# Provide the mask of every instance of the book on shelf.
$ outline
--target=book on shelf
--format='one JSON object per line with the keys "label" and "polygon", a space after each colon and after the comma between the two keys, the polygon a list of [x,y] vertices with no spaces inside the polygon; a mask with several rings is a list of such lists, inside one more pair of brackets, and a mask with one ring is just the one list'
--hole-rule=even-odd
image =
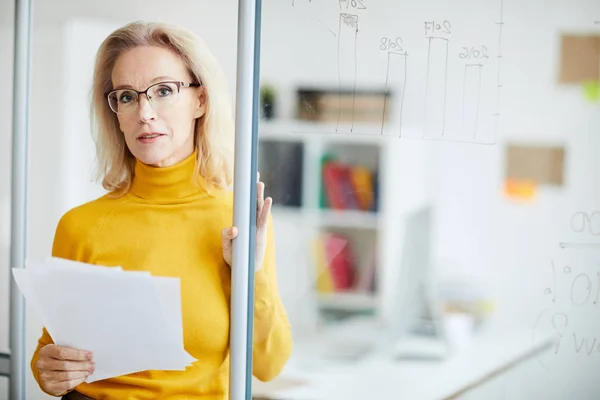
{"label": "book on shelf", "polygon": [[330,208],[338,210],[346,210],[377,211],[378,201],[378,193],[377,172],[361,165],[355,165],[339,162],[330,154],[326,154],[322,157],[321,164],[321,195],[320,202],[321,208]]}
{"label": "book on shelf", "polygon": [[386,104],[390,96],[390,92],[383,90],[377,90],[346,88],[341,89],[337,88],[333,89],[320,88],[318,89],[301,87],[297,89],[296,95],[297,105],[297,117],[303,120],[327,122],[373,122],[380,123],[388,117],[388,113],[385,112]]}
{"label": "book on shelf", "polygon": [[375,248],[372,249],[367,265],[361,267],[357,265],[355,254],[351,240],[343,234],[327,232],[322,232],[315,238],[313,247],[316,283],[316,291],[321,294],[338,293],[367,293],[375,291],[375,277],[376,257]]}

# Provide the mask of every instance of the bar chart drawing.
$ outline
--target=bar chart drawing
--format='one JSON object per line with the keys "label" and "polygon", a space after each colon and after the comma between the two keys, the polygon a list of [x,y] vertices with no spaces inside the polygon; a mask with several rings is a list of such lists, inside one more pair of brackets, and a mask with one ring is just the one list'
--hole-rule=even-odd
{"label": "bar chart drawing", "polygon": [[[408,14],[404,12],[402,2],[384,7],[376,3],[367,5],[361,2],[296,0],[292,4],[295,10],[306,10],[318,18],[319,26],[314,31],[303,32],[314,44],[298,61],[314,60],[312,67],[317,82],[323,82],[323,91],[327,97],[327,108],[322,107],[322,120],[332,123],[327,129],[334,133],[362,134],[413,139],[495,145],[500,131],[502,91],[501,66],[503,59],[504,0],[481,0],[474,13],[466,13],[462,7],[443,7],[443,12],[435,12],[437,2],[442,7],[442,0],[433,0],[432,4]],[[304,72],[300,68],[298,74],[305,80]]]}
{"label": "bar chart drawing", "polygon": [[[385,85],[385,96],[383,110],[381,130],[382,135],[394,136],[397,128],[397,136],[401,138],[402,130],[402,118],[404,97],[407,79],[408,53],[404,52],[396,52],[388,51]],[[393,101],[390,101],[389,92],[396,92]]]}
{"label": "bar chart drawing", "polygon": [[477,140],[477,134],[479,118],[481,97],[482,75],[483,64],[467,64],[464,69],[462,103],[462,134],[473,140]]}
{"label": "bar chart drawing", "polygon": [[[359,21],[358,15],[345,13],[340,13],[338,32],[337,62],[339,91],[339,109],[336,128],[337,132],[341,120],[350,121],[351,125],[350,131],[353,131],[355,106],[354,102],[356,95],[357,65],[357,40]],[[346,107],[342,101],[343,89],[347,85],[351,87],[352,93],[351,92],[352,102],[351,107]]]}
{"label": "bar chart drawing", "polygon": [[448,39],[439,37],[429,37],[428,42],[425,90],[424,122],[423,135],[426,138],[438,138],[443,137],[445,129],[446,117],[446,105],[448,61]]}

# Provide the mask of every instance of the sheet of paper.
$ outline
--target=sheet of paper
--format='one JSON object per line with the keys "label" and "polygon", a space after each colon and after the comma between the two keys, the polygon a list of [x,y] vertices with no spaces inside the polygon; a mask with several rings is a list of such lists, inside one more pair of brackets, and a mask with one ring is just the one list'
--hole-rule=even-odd
{"label": "sheet of paper", "polygon": [[178,278],[166,277],[154,277],[152,281],[161,305],[166,324],[167,327],[172,328],[173,337],[180,338],[183,343],[183,325],[181,312],[180,281]]}
{"label": "sheet of paper", "polygon": [[89,264],[72,260],[55,257],[49,257],[44,260],[26,260],[26,268],[29,270],[38,269],[46,270],[53,268],[72,270],[74,269],[78,271],[84,268],[89,270],[102,272],[113,271],[113,272],[122,271],[122,267],[118,266],[112,267]]}
{"label": "sheet of paper", "polygon": [[43,324],[50,333],[50,328],[47,320],[45,320],[45,316],[43,310],[43,308],[39,302],[39,300],[36,295],[28,271],[22,268],[12,268],[13,276],[17,285],[17,286],[27,301]]}
{"label": "sheet of paper", "polygon": [[148,272],[127,272],[116,267],[102,268],[57,260],[48,260],[40,264],[31,263],[32,268],[16,271],[15,278],[20,280],[17,284],[27,300],[32,302],[56,344],[92,351],[97,369],[85,382],[90,382],[146,370],[185,370],[195,359],[184,350],[179,278],[152,277]]}

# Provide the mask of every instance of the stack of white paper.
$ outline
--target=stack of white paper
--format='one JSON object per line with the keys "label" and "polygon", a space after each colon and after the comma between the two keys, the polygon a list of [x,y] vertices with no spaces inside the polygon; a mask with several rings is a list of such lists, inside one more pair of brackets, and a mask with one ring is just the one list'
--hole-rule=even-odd
{"label": "stack of white paper", "polygon": [[51,258],[44,262],[27,262],[27,269],[13,268],[13,274],[20,291],[39,317],[51,336],[55,344],[93,352],[96,365],[95,372],[87,378],[88,383],[108,378],[146,370],[183,370],[197,360],[184,350],[181,308],[180,285],[179,278],[152,276],[148,273],[124,271],[119,267],[105,267],[56,258]]}

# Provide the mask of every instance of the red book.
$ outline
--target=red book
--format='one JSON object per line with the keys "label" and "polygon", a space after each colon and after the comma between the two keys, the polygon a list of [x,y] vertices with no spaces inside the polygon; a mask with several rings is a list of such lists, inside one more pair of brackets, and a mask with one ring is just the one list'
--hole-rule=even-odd
{"label": "red book", "polygon": [[354,282],[354,259],[348,239],[336,234],[330,234],[325,236],[325,253],[327,262],[329,266],[334,287],[336,291],[346,291],[353,288]]}
{"label": "red book", "polygon": [[328,204],[331,208],[340,210],[347,208],[344,199],[343,187],[340,183],[343,178],[343,168],[339,163],[333,162],[328,162],[323,167],[323,172],[322,170],[324,187]]}
{"label": "red book", "polygon": [[356,194],[356,190],[353,186],[351,181],[350,166],[337,162],[330,161],[323,166],[323,181],[329,206],[334,209],[340,210],[355,209],[359,209]]}

